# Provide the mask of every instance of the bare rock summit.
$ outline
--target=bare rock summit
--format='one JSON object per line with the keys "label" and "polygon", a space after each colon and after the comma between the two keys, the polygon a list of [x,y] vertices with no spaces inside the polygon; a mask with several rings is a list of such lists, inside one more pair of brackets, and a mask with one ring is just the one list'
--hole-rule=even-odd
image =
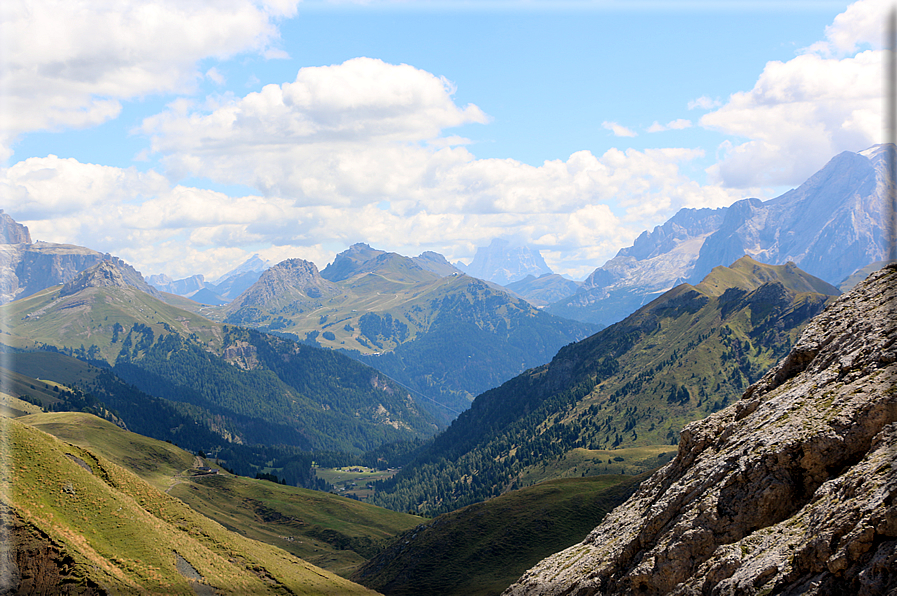
{"label": "bare rock summit", "polygon": [[647,480],[627,502],[613,511],[583,542],[541,561],[504,592],[508,596],[544,594],[587,595],[607,594],[622,595],[846,594],[861,595],[897,594],[897,317],[897,266],[891,265],[876,273],[828,307],[809,324],[788,356],[745,392],[739,403],[683,428],[677,457]]}

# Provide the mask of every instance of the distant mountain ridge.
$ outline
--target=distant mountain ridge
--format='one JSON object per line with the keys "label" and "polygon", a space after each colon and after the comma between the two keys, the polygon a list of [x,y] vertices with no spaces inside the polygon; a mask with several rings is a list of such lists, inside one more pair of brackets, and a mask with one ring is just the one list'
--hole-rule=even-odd
{"label": "distant mountain ridge", "polygon": [[146,278],[147,282],[158,290],[172,294],[190,298],[202,304],[217,305],[225,304],[238,296],[259,279],[260,275],[271,266],[257,254],[234,269],[220,277],[214,282],[206,281],[203,275],[199,274],[174,281],[170,276],[163,274],[152,275]]}
{"label": "distant mountain ridge", "polygon": [[488,247],[479,247],[470,265],[466,266],[458,261],[455,266],[474,277],[497,283],[503,286],[522,279],[529,275],[536,277],[553,273],[544,260],[539,251],[526,245],[514,245],[503,239],[493,239]]}
{"label": "distant mountain ridge", "polygon": [[577,293],[547,307],[548,312],[574,319],[609,324],[621,319],[660,293],[684,281],[696,284],[715,267],[729,263],[746,254],[761,262],[775,264],[791,261],[807,272],[832,284],[837,284],[858,269],[885,258],[885,236],[881,227],[882,215],[881,178],[884,174],[883,145],[858,153],[845,152],[836,156],[822,169],[797,188],[767,202],[752,198],[736,201],[731,207],[715,209],[682,209],[663,225],[642,233],[631,247],[621,249],[616,256],[591,274]]}
{"label": "distant mountain ridge", "polygon": [[422,405],[431,404],[431,411],[448,421],[468,406],[472,396],[550,358],[557,349],[596,330],[593,326],[549,316],[497,286],[459,272],[437,253],[427,253],[411,258],[358,243],[350,247],[319,273],[314,264],[297,258],[284,261],[265,272],[254,285],[225,307],[203,311],[230,324],[249,326],[338,350],[350,355],[396,379],[422,396]]}
{"label": "distant mountain ridge", "polygon": [[725,407],[790,349],[800,329],[839,292],[835,287],[805,273],[792,264],[771,266],[743,257],[728,267],[717,267],[699,285],[681,284],[615,325],[559,350],[550,363],[530,370],[477,397],[470,409],[425,447],[393,478],[382,483],[371,502],[404,511],[414,507],[428,514],[441,513],[494,496],[532,481],[534,470],[576,449],[601,450],[675,443],[682,425]]}

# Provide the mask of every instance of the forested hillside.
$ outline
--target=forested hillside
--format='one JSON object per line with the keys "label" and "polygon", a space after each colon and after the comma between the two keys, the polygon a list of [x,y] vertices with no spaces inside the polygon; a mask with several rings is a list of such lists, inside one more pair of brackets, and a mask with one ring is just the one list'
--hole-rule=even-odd
{"label": "forested hillside", "polygon": [[[127,421],[154,436],[169,438],[182,431],[189,445],[216,437],[215,442],[204,445],[251,444],[285,445],[304,450],[326,449],[360,453],[392,441],[428,436],[438,428],[434,420],[421,410],[409,393],[381,373],[333,351],[319,349],[255,331],[215,323],[173,307],[120,282],[113,265],[105,261],[105,273],[90,270],[67,286],[54,288],[3,306],[4,320],[12,322],[6,329],[5,342],[19,348],[41,348],[79,357],[109,370],[94,375],[83,387],[109,400]],[[139,422],[139,418],[150,415],[152,422]],[[118,383],[108,375],[114,375],[127,382]]]}
{"label": "forested hillside", "polygon": [[474,396],[530,368],[545,363],[564,345],[588,336],[599,327],[552,316],[490,283],[460,273],[434,253],[411,258],[357,244],[339,255],[320,273],[313,263],[290,258],[266,271],[254,285],[227,306],[206,311],[228,323],[254,327],[319,346],[341,351],[387,374],[415,392],[422,406],[447,423],[468,407]]}
{"label": "forested hillside", "polygon": [[452,426],[419,451],[416,459],[392,479],[382,483],[372,501],[399,510],[415,509],[428,513],[444,512],[488,498],[528,482],[529,472],[578,448],[593,450],[676,443],[681,426],[725,407],[789,350],[802,326],[823,308],[838,290],[790,265],[776,266],[762,265],[744,256],[730,268],[718,267],[698,286],[682,284],[622,321],[583,341],[561,349],[550,364],[529,371],[478,397],[469,411],[458,418]]}

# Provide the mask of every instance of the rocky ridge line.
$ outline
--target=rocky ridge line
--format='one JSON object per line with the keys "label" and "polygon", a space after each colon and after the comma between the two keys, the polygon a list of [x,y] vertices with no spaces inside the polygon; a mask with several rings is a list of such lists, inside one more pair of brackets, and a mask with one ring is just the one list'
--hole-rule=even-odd
{"label": "rocky ridge line", "polygon": [[677,458],[642,484],[635,496],[610,514],[582,543],[542,560],[504,593],[508,596],[543,594],[587,595],[604,594],[897,594],[897,335],[897,267],[892,265],[873,275],[820,314],[808,326],[789,355],[747,391],[737,404],[683,428]]}

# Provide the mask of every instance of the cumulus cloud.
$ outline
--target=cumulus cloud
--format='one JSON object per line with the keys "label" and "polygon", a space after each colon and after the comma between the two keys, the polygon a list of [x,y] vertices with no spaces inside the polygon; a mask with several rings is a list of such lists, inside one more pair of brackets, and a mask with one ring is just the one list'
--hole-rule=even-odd
{"label": "cumulus cloud", "polygon": [[678,119],[670,122],[665,125],[663,125],[656,121],[652,125],[645,130],[650,133],[662,132],[670,130],[683,130],[691,127],[692,123],[689,119]]}
{"label": "cumulus cloud", "polygon": [[849,56],[839,55],[880,39],[885,3],[878,0],[861,0],[839,15],[826,31],[826,39],[787,62],[774,61],[767,64],[752,90],[733,94],[721,108],[702,117],[699,124],[746,140],[740,143],[728,141],[721,146],[722,160],[709,171],[714,180],[730,187],[741,188],[750,186],[797,185],[823,166],[832,156],[845,150],[859,151],[881,141],[882,50],[868,49]]}
{"label": "cumulus cloud", "polygon": [[388,195],[415,182],[433,161],[454,161],[468,159],[467,153],[453,150],[450,139],[439,137],[442,129],[473,122],[486,123],[488,117],[476,106],[457,107],[453,101],[454,86],[447,80],[408,65],[393,65],[371,58],[356,58],[339,65],[302,68],[293,83],[265,86],[261,91],[230,99],[208,109],[190,111],[183,105],[173,105],[168,111],[145,120],[140,130],[152,136],[152,149],[164,155],[163,161],[175,179],[195,172],[224,182],[250,184],[266,194],[285,194],[307,204],[347,204],[367,201],[374,194]]}
{"label": "cumulus cloud", "polygon": [[441,160],[424,168],[432,176],[423,190],[420,176],[409,186],[396,188],[388,206],[380,202],[354,203],[347,206],[308,204],[278,195],[231,197],[215,191],[174,185],[158,173],[80,163],[73,159],[31,158],[0,172],[0,189],[14,200],[10,215],[29,226],[35,239],[84,245],[121,256],[147,274],[164,272],[175,277],[204,273],[209,279],[228,271],[257,251],[273,261],[291,256],[309,259],[324,267],[337,251],[357,241],[409,255],[432,249],[454,260],[472,257],[475,248],[514,229],[521,240],[544,250],[554,270],[582,278],[642,232],[682,207],[719,206],[740,198],[719,189],[699,186],[678,171],[681,165],[701,156],[695,150],[667,149],[642,152],[611,150],[599,157],[585,151],[535,167],[512,160],[487,159]]}
{"label": "cumulus cloud", "polygon": [[706,96],[702,96],[689,102],[688,107],[689,110],[697,109],[708,110],[721,106],[723,102]]}
{"label": "cumulus cloud", "polygon": [[3,90],[4,107],[0,112],[0,160],[12,155],[11,145],[19,134],[31,131],[88,127],[116,117],[122,108],[120,101],[159,92],[179,92],[190,88],[202,75],[196,69],[196,62],[209,56],[223,59],[244,51],[267,52],[278,39],[276,19],[295,15],[298,0],[253,1],[249,0],[199,0],[186,3],[175,0],[149,0],[135,3],[128,0],[97,0],[87,3],[58,0],[5,0],[0,11],[0,57],[0,86]]}
{"label": "cumulus cloud", "polygon": [[617,137],[633,137],[638,136],[637,133],[615,122],[608,121],[604,121],[602,124],[603,128],[609,130]]}

